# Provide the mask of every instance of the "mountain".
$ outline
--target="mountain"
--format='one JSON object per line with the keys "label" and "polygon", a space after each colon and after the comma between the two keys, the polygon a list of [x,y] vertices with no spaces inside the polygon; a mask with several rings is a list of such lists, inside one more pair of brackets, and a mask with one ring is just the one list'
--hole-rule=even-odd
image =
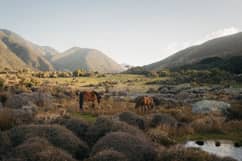
{"label": "mountain", "polygon": [[27,65],[18,57],[12,52],[11,52],[5,44],[1,41],[0,42],[0,70],[3,70],[5,68],[13,69],[16,70],[22,68],[27,68]]}
{"label": "mountain", "polygon": [[191,47],[176,53],[173,55],[165,59],[155,63],[148,65],[143,67],[147,70],[158,70],[164,68],[176,68],[189,65],[195,64],[203,60],[204,59],[217,57],[218,58],[227,59],[231,57],[242,56],[242,33],[238,33],[236,34],[219,38],[208,41],[200,45],[194,46]]}
{"label": "mountain", "polygon": [[50,61],[52,58],[53,57],[59,54],[60,54],[57,50],[51,47],[47,46],[41,46],[41,47],[43,51],[42,55],[48,60]]}
{"label": "mountain", "polygon": [[113,60],[100,51],[93,49],[74,47],[70,49],[61,54],[54,56],[51,61],[56,69],[61,70],[73,71],[77,69],[83,69],[87,71],[97,71],[101,73],[112,73],[119,72],[123,70],[122,66],[117,63]]}
{"label": "mountain", "polygon": [[44,51],[41,47],[30,42],[24,39],[15,33],[8,30],[2,29],[0,29],[0,46],[1,60],[0,64],[2,68],[7,67],[11,69],[19,69],[28,67],[33,69],[46,71],[49,70],[53,70],[53,67],[49,62],[43,55]]}

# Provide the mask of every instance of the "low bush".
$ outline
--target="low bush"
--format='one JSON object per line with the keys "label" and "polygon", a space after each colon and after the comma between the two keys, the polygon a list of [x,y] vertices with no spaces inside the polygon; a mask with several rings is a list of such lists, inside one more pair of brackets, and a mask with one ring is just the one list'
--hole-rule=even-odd
{"label": "low bush", "polygon": [[240,104],[233,104],[231,108],[228,109],[226,114],[228,119],[231,120],[242,120],[242,105]]}
{"label": "low bush", "polygon": [[207,117],[200,118],[195,120],[191,123],[191,127],[197,132],[202,133],[223,133],[222,124],[223,122],[224,121],[219,118],[215,117],[205,116]]}
{"label": "low bush", "polygon": [[96,121],[88,130],[86,134],[86,139],[90,145],[92,145],[100,138],[106,135],[107,133],[112,132],[120,131],[129,133],[135,136],[144,136],[144,135],[142,131],[138,129],[133,126],[129,125],[124,122],[119,121],[115,121],[109,118],[103,117],[98,117]]}
{"label": "low bush", "polygon": [[151,125],[152,127],[156,127],[161,125],[165,125],[173,127],[176,127],[177,125],[177,120],[175,118],[168,114],[156,114],[152,117],[151,121]]}
{"label": "low bush", "polygon": [[77,136],[81,139],[85,139],[85,135],[88,129],[89,125],[88,123],[80,119],[74,118],[60,118],[56,120],[53,123],[59,124],[66,127],[66,128],[70,130]]}
{"label": "low bush", "polygon": [[5,84],[5,83],[4,79],[0,78],[0,90],[2,90],[4,88]]}
{"label": "low bush", "polygon": [[34,137],[42,137],[46,139],[52,144],[55,146],[67,151],[68,152],[74,157],[78,159],[82,159],[86,157],[87,157],[89,149],[86,143],[82,141],[70,131],[63,127],[58,125],[25,125],[23,126],[19,126],[11,129],[7,131],[6,132],[10,139],[13,147],[17,146],[23,143],[29,138]]}
{"label": "low bush", "polygon": [[5,92],[1,92],[0,95],[0,102],[4,105],[6,102],[8,98],[8,94]]}
{"label": "low bush", "polygon": [[152,128],[147,131],[147,135],[150,137],[153,142],[166,146],[174,145],[175,144],[175,140],[171,139],[168,135],[168,132],[164,131],[158,127],[156,128]]}
{"label": "low bush", "polygon": [[152,144],[145,139],[141,137],[136,136],[123,132],[113,132],[115,133],[110,133],[105,136],[98,141],[94,146],[92,150],[92,154],[96,154],[101,151],[105,149],[111,149],[122,153],[126,155],[129,161],[137,160],[140,161],[148,161],[155,160],[156,156],[156,153]]}
{"label": "low bush", "polygon": [[129,124],[137,127],[143,130],[146,128],[147,124],[146,120],[142,117],[134,113],[130,112],[124,112],[120,114],[119,117],[120,121],[123,121]]}
{"label": "low bush", "polygon": [[37,138],[31,138],[26,141],[22,144],[13,149],[11,153],[8,155],[11,157],[17,158],[22,160],[31,161],[76,161],[69,154],[64,151],[53,146],[46,140],[42,138]]}
{"label": "low bush", "polygon": [[104,150],[100,152],[99,152],[95,155],[91,157],[84,161],[126,161],[128,160],[125,155],[119,152],[113,150],[107,149],[109,150]]}
{"label": "low bush", "polygon": [[17,125],[26,124],[31,123],[33,120],[33,116],[32,114],[28,112],[23,110],[16,109],[2,108],[4,109],[0,109],[0,130],[7,130]]}
{"label": "low bush", "polygon": [[3,156],[8,152],[10,151],[11,147],[11,142],[7,134],[3,132],[0,130],[0,159],[1,161],[1,156]]}
{"label": "low bush", "polygon": [[9,109],[1,109],[0,112],[0,130],[6,130],[12,128],[15,124],[15,119],[11,110]]}

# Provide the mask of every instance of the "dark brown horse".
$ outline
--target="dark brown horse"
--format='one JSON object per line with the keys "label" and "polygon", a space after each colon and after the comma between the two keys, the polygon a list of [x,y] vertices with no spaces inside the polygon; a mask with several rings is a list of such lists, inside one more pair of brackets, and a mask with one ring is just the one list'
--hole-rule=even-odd
{"label": "dark brown horse", "polygon": [[143,112],[147,111],[151,109],[153,109],[154,105],[154,101],[152,97],[148,96],[143,96],[136,98],[136,102],[135,109],[140,108],[141,112]]}
{"label": "dark brown horse", "polygon": [[80,110],[83,110],[83,106],[84,102],[91,102],[92,104],[93,109],[95,107],[95,103],[96,101],[99,105],[100,104],[101,98],[101,96],[98,92],[94,91],[82,91],[84,92],[80,92],[79,95],[79,100]]}

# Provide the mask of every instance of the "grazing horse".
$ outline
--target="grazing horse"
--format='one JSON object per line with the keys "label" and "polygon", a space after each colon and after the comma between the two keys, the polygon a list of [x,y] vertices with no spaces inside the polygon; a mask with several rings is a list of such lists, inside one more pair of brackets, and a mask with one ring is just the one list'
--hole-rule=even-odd
{"label": "grazing horse", "polygon": [[80,92],[79,95],[79,100],[80,110],[83,110],[83,106],[84,102],[92,102],[92,106],[94,109],[95,105],[95,101],[97,101],[98,105],[99,103],[100,105],[101,95],[95,91],[82,91],[84,92]]}
{"label": "grazing horse", "polygon": [[136,100],[136,102],[135,109],[140,108],[142,112],[148,111],[149,110],[153,108],[154,106],[154,101],[152,97],[148,96],[141,96],[143,97],[138,97]]}

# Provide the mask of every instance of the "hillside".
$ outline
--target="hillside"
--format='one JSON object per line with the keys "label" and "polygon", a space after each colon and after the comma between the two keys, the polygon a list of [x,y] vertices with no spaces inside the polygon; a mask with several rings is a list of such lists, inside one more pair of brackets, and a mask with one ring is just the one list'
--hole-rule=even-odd
{"label": "hillside", "polygon": [[30,42],[24,39],[18,35],[8,30],[0,29],[0,45],[1,45],[0,49],[1,57],[1,67],[8,67],[12,69],[16,68],[19,69],[26,67],[27,67],[38,70],[44,70],[42,71],[49,70],[53,70],[53,66],[45,59],[43,55],[44,51],[41,47]]}
{"label": "hillside", "polygon": [[0,58],[1,56],[0,63],[0,70],[3,70],[5,68],[13,69],[15,70],[21,68],[26,68],[27,66],[22,60],[9,50],[5,44],[1,41],[0,42]]}
{"label": "hillside", "polygon": [[50,61],[52,58],[53,57],[56,55],[60,54],[57,50],[51,47],[47,46],[43,46],[41,47],[44,53],[43,54],[46,59]]}
{"label": "hillside", "polygon": [[204,59],[209,58],[215,57],[222,58],[227,58],[237,56],[242,56],[242,33],[237,33],[239,34],[236,34],[208,41],[200,45],[191,47],[176,53],[173,55],[161,61],[145,66],[144,67],[145,69],[150,70],[158,70],[164,68],[175,68],[187,65],[189,65],[197,63]]}
{"label": "hillside", "polygon": [[52,58],[52,64],[53,62],[55,68],[59,70],[65,70],[72,71],[78,69],[83,69],[89,71],[97,71],[101,73],[112,73],[119,72],[123,70],[122,66],[117,63],[113,60],[101,52],[97,50],[93,49],[81,48],[75,47],[68,50],[61,54],[57,55]]}

